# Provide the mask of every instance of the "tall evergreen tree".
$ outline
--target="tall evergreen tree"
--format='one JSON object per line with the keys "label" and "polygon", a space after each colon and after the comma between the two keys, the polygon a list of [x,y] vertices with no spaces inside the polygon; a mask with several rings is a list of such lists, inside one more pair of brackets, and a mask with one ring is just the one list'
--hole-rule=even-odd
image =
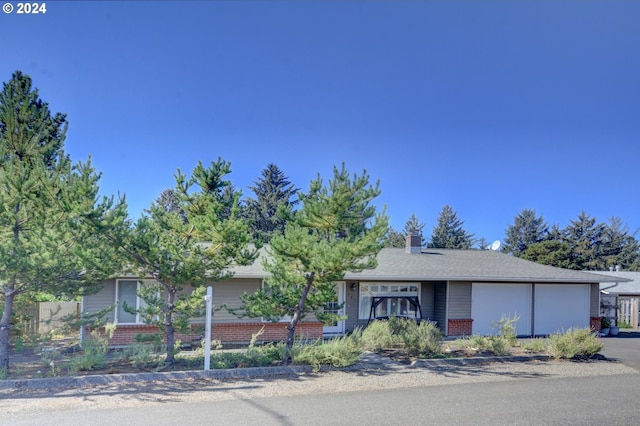
{"label": "tall evergreen tree", "polygon": [[458,218],[456,213],[451,206],[445,205],[442,210],[438,219],[436,227],[434,227],[431,240],[427,247],[432,248],[461,249],[470,249],[474,243],[473,236],[463,229],[464,222]]}
{"label": "tall evergreen tree", "polygon": [[253,294],[245,294],[242,298],[242,309],[249,317],[262,317],[274,320],[290,316],[286,347],[290,351],[293,345],[296,327],[305,314],[314,313],[316,317],[327,322],[336,321],[335,315],[324,312],[324,308],[335,299],[335,282],[342,280],[346,271],[357,271],[374,268],[376,264],[376,255],[384,244],[384,238],[388,230],[388,219],[384,213],[378,214],[371,202],[380,192],[378,184],[371,186],[366,172],[359,176],[355,175],[351,178],[343,165],[341,169],[334,168],[334,177],[325,187],[320,177],[311,182],[309,192],[300,196],[302,208],[288,217],[284,235],[273,235],[270,247],[272,259],[264,264],[270,275],[267,285]]}
{"label": "tall evergreen tree", "polygon": [[508,227],[502,251],[515,256],[519,258],[529,245],[545,240],[548,235],[548,228],[542,216],[536,216],[535,210],[525,209],[518,213],[514,220],[514,223]]}
{"label": "tall evergreen tree", "polygon": [[421,237],[421,246],[425,246],[425,241],[423,235],[423,229],[425,225],[419,219],[413,212],[405,224],[404,231],[404,236],[406,237],[410,235],[417,235]]}
{"label": "tall evergreen tree", "polygon": [[247,247],[250,238],[247,223],[240,216],[237,208],[240,192],[233,195],[234,205],[226,212],[228,191],[232,184],[224,178],[230,171],[230,164],[220,159],[207,168],[200,161],[189,179],[178,170],[172,203],[175,208],[168,208],[166,203],[154,203],[145,215],[139,219],[131,233],[125,235],[121,248],[125,252],[138,276],[151,279],[142,280],[139,295],[145,303],[138,311],[129,306],[124,309],[141,314],[146,323],[156,325],[164,334],[166,346],[166,363],[174,363],[175,332],[189,333],[190,319],[204,314],[204,302],[205,282],[218,281],[231,277],[230,267],[239,264],[247,264],[255,260],[255,251]]}
{"label": "tall evergreen tree", "polygon": [[640,260],[640,245],[634,234],[630,232],[629,227],[623,223],[621,218],[615,217],[611,217],[608,224],[604,227],[602,238],[602,257],[599,261],[599,266],[604,270],[611,267],[619,266],[624,269],[634,269]]}
{"label": "tall evergreen tree", "polygon": [[297,202],[294,198],[299,190],[290,182],[288,177],[274,164],[272,163],[262,170],[260,179],[248,188],[255,194],[255,198],[247,198],[244,213],[251,223],[252,237],[254,241],[268,243],[274,234],[280,235],[284,233],[285,221],[282,215],[281,209],[292,210]]}
{"label": "tall evergreen tree", "polygon": [[393,227],[389,227],[389,230],[385,238],[384,248],[404,248],[406,243],[405,238],[406,238],[404,234],[395,230]]}
{"label": "tall evergreen tree", "polygon": [[22,294],[42,292],[71,297],[78,294],[97,290],[99,281],[119,270],[121,265],[113,247],[91,224],[96,224],[102,230],[121,225],[126,221],[126,206],[123,199],[117,200],[98,197],[100,175],[94,170],[89,162],[72,165],[70,159],[62,150],[67,127],[66,116],[60,113],[52,115],[47,104],[39,98],[37,89],[33,89],[31,78],[16,71],[0,93],[0,260],[0,298],[3,302],[2,315],[0,319],[0,369],[9,369],[9,345],[11,322],[15,298]]}
{"label": "tall evergreen tree", "polygon": [[606,225],[602,223],[597,223],[597,219],[591,217],[583,211],[576,220],[570,221],[569,225],[564,229],[565,241],[570,244],[572,256],[571,269],[584,270],[602,270],[606,266],[602,263],[603,245],[603,236]]}

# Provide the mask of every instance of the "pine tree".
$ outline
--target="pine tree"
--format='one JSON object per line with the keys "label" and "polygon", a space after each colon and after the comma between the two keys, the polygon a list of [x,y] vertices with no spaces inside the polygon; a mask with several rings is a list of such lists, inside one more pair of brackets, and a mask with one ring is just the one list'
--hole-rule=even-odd
{"label": "pine tree", "polygon": [[549,233],[548,228],[542,216],[536,216],[535,210],[528,209],[524,209],[515,216],[513,225],[509,226],[506,232],[506,236],[502,250],[504,252],[515,256],[519,258],[529,245],[546,240]]}
{"label": "pine tree", "polygon": [[404,236],[406,237],[412,235],[417,235],[421,237],[421,246],[425,246],[425,241],[423,237],[423,229],[425,225],[419,219],[413,212],[405,224],[404,231]]}
{"label": "pine tree", "polygon": [[570,222],[563,232],[566,241],[571,246],[572,260],[569,268],[580,270],[601,270],[605,267],[600,260],[602,255],[603,234],[606,226],[602,223],[597,223],[597,219],[591,217],[583,211],[576,220]]}
{"label": "pine tree", "polygon": [[389,227],[389,230],[385,238],[384,248],[404,248],[406,243],[406,238],[404,234],[395,230],[393,227]]}
{"label": "pine tree", "polygon": [[92,167],[90,161],[73,165],[62,149],[67,127],[66,116],[60,113],[52,115],[47,104],[40,99],[30,77],[16,71],[0,93],[0,260],[0,291],[4,304],[0,321],[0,370],[9,368],[9,343],[13,304],[17,296],[42,292],[68,297],[99,290],[99,281],[119,270],[122,266],[114,248],[101,232],[96,232],[96,226],[101,230],[122,226],[126,220],[126,205],[123,199],[116,201],[98,196],[100,175]]}
{"label": "pine tree", "polygon": [[267,285],[253,294],[245,294],[242,298],[242,309],[245,315],[252,317],[260,317],[276,320],[290,315],[286,347],[290,351],[293,345],[296,327],[299,321],[308,313],[314,313],[316,317],[328,323],[336,320],[336,316],[323,312],[327,304],[335,299],[335,282],[342,280],[346,271],[357,271],[374,268],[377,264],[375,257],[384,244],[384,238],[388,230],[388,219],[384,213],[377,214],[374,206],[369,203],[380,194],[379,185],[371,186],[366,171],[360,176],[355,175],[351,179],[343,164],[342,169],[334,168],[334,177],[325,187],[320,177],[311,182],[309,191],[300,197],[302,206],[300,210],[288,216],[284,235],[273,235],[270,247],[272,259],[264,264],[270,275]]}
{"label": "pine tree", "polygon": [[291,199],[297,195],[298,191],[278,166],[271,163],[262,171],[260,180],[254,182],[254,186],[248,187],[255,194],[255,198],[250,197],[246,200],[245,215],[250,221],[253,241],[268,243],[275,234],[284,234],[285,221],[281,214],[281,209],[292,210],[298,201]]}
{"label": "pine tree", "polygon": [[463,228],[464,222],[458,218],[456,213],[450,205],[445,205],[442,210],[438,219],[436,228],[434,226],[432,237],[428,247],[433,248],[460,249],[468,249],[472,247],[474,241],[473,235],[466,232]]}
{"label": "pine tree", "polygon": [[124,309],[140,314],[146,323],[156,325],[164,335],[166,346],[166,364],[174,363],[175,332],[188,333],[192,318],[204,315],[204,303],[205,283],[219,281],[232,277],[229,267],[251,263],[255,258],[255,250],[248,247],[250,237],[248,227],[239,215],[237,204],[241,193],[237,192],[230,197],[234,201],[229,205],[231,183],[224,178],[230,173],[230,164],[220,159],[207,168],[200,161],[189,179],[178,170],[176,174],[176,186],[173,190],[171,202],[166,204],[166,198],[161,196],[137,222],[131,233],[125,236],[122,247],[138,276],[144,277],[139,295],[145,303],[139,310],[129,307]]}

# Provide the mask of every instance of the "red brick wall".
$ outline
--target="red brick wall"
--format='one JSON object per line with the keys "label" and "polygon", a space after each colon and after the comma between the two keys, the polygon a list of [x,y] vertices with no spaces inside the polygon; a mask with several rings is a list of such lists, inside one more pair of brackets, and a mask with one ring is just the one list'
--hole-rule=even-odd
{"label": "red brick wall", "polygon": [[590,320],[590,326],[591,330],[595,332],[599,332],[601,328],[601,318],[599,317],[591,317]]}
{"label": "red brick wall", "polygon": [[[280,341],[286,340],[287,330],[287,323],[227,323],[223,324],[214,324],[212,328],[212,339],[221,341],[223,343],[248,343],[254,334],[264,327],[264,333],[256,340],[261,342]],[[136,343],[136,334],[151,334],[159,332],[156,326],[143,324],[141,325],[121,325],[117,326],[109,345],[114,346],[122,346]],[[305,339],[318,339],[323,337],[323,324],[319,322],[300,322],[296,328],[296,336]],[[176,339],[188,343],[195,339],[199,339],[202,335],[197,329],[204,327],[200,325],[193,325],[194,332],[187,334],[176,333]],[[99,328],[99,333],[104,334],[104,328]],[[89,336],[91,332],[87,330],[85,335]]]}
{"label": "red brick wall", "polygon": [[472,335],[472,325],[473,319],[448,319],[448,325],[447,336],[468,336]]}

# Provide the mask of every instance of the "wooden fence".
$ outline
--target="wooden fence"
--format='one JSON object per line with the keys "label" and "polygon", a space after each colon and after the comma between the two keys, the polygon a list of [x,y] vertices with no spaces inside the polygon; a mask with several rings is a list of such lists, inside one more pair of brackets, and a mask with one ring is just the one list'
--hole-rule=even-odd
{"label": "wooden fence", "polygon": [[41,302],[24,308],[20,313],[23,320],[20,324],[21,331],[25,334],[44,334],[61,327],[63,323],[62,319],[71,314],[79,314],[80,304],[77,302]]}
{"label": "wooden fence", "polygon": [[638,328],[640,321],[639,304],[640,306],[640,298],[618,298],[618,315],[617,319],[619,324],[623,323],[630,324],[634,328]]}

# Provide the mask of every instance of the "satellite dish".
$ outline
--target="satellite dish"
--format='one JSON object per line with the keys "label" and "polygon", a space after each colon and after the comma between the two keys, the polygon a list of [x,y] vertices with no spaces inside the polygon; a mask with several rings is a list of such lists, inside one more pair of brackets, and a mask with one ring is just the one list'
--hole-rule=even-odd
{"label": "satellite dish", "polygon": [[492,251],[496,251],[500,248],[501,244],[499,240],[495,240],[491,245],[490,248]]}

